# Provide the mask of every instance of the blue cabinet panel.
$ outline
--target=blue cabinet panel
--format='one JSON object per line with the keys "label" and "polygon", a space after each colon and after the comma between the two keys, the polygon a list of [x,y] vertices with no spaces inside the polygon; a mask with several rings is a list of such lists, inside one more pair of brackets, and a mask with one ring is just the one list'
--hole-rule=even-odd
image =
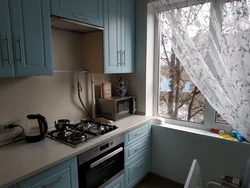
{"label": "blue cabinet panel", "polygon": [[136,156],[141,152],[145,150],[151,146],[151,135],[149,134],[147,134],[143,139],[136,143],[135,143],[129,147],[125,148],[125,154],[124,152],[125,158],[125,162],[129,161],[131,159]]}
{"label": "blue cabinet panel", "polygon": [[134,41],[135,34],[134,36],[135,30],[135,17],[134,0],[121,0],[121,7],[123,7],[121,13],[121,18],[122,30],[121,35],[122,33],[122,73],[130,73],[134,72]]}
{"label": "blue cabinet panel", "polygon": [[121,73],[122,69],[121,68],[121,37],[120,33],[121,33],[120,23],[121,19],[120,14],[121,7],[120,6],[120,0],[104,0],[104,73],[108,74],[109,73]]}
{"label": "blue cabinet panel", "polygon": [[124,174],[122,174],[122,175],[112,182],[112,183],[105,187],[106,188],[125,188],[124,183]]}
{"label": "blue cabinet panel", "polygon": [[57,165],[57,166],[50,169],[32,177],[18,184],[18,188],[39,188],[43,187],[58,188],[78,188],[77,159],[78,158],[74,158]]}
{"label": "blue cabinet panel", "polygon": [[145,135],[150,133],[151,131],[151,125],[150,123],[146,123],[137,128],[125,134],[125,148],[132,144],[133,142],[133,144],[139,140],[141,140]]}
{"label": "blue cabinet panel", "polygon": [[125,187],[128,188],[132,187],[138,183],[150,170],[151,166],[151,158],[150,154],[151,148],[149,148],[147,149],[135,157],[127,163],[125,165]]}
{"label": "blue cabinet panel", "polygon": [[10,21],[10,12],[9,1],[7,0],[1,0],[0,9],[0,77],[9,77],[14,76],[13,56],[12,45],[12,39]]}
{"label": "blue cabinet panel", "polygon": [[134,13],[134,0],[104,0],[104,73],[132,73],[134,70],[134,18],[135,20]]}
{"label": "blue cabinet panel", "polygon": [[125,144],[124,142],[125,150],[124,154],[125,168],[125,187],[128,188],[132,187],[135,185],[150,171],[151,167],[151,124],[149,123],[145,123],[140,126],[130,131],[125,134]]}
{"label": "blue cabinet panel", "polygon": [[77,21],[83,22],[89,24],[98,26],[103,27],[103,0],[51,0],[51,14],[62,17]]}
{"label": "blue cabinet panel", "polygon": [[12,20],[13,41],[14,51],[15,49],[14,59],[16,67],[16,75],[19,76],[50,75],[53,71],[52,65],[51,48],[51,36],[50,13],[50,7],[49,0],[11,0]]}

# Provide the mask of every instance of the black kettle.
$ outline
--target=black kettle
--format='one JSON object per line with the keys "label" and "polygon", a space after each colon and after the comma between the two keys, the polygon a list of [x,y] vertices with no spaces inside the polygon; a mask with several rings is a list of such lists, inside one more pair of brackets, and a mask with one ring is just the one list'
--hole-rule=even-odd
{"label": "black kettle", "polygon": [[48,130],[48,126],[47,121],[45,117],[39,114],[29,114],[31,115],[27,115],[27,117],[29,121],[27,123],[26,140],[26,141],[30,143],[33,142],[38,142],[44,139],[46,134]]}

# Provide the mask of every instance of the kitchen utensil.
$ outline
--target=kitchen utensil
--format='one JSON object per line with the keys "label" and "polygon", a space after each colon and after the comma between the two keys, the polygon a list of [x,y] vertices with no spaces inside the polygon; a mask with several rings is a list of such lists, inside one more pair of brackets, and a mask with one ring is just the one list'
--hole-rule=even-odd
{"label": "kitchen utensil", "polygon": [[29,114],[31,115],[27,115],[27,117],[29,121],[27,121],[26,141],[30,143],[31,142],[38,142],[44,139],[45,137],[46,132],[47,134],[48,126],[47,121],[45,117],[39,114]]}
{"label": "kitchen utensil", "polygon": [[58,120],[54,122],[55,126],[56,129],[60,131],[65,130],[70,124],[70,120],[66,119],[62,119]]}

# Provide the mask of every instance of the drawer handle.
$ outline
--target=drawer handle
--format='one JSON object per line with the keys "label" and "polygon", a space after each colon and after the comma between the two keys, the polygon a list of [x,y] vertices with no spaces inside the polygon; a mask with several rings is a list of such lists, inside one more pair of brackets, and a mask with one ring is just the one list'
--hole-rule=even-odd
{"label": "drawer handle", "polygon": [[20,61],[20,64],[24,63],[21,61],[23,61],[22,52],[21,37],[19,35],[19,41],[18,39],[20,53],[20,59],[17,61]]}
{"label": "drawer handle", "polygon": [[44,185],[40,188],[47,188],[51,186],[56,183],[65,178],[65,176],[60,176],[59,178],[52,182],[46,185]]}
{"label": "drawer handle", "polygon": [[141,146],[136,148],[135,151],[137,151],[141,149],[146,145],[144,144]]}
{"label": "drawer handle", "polygon": [[143,134],[144,131],[139,132],[141,133],[136,133],[135,136],[137,136]]}
{"label": "drawer handle", "polygon": [[11,60],[10,51],[9,43],[8,36],[7,34],[5,40],[7,44],[7,50],[8,58],[7,61],[8,59],[8,64],[11,64]]}
{"label": "drawer handle", "polygon": [[89,20],[85,17],[77,14],[73,14],[74,16],[85,20]]}
{"label": "drawer handle", "polygon": [[143,163],[142,163],[138,165],[135,167],[138,168],[142,167]]}

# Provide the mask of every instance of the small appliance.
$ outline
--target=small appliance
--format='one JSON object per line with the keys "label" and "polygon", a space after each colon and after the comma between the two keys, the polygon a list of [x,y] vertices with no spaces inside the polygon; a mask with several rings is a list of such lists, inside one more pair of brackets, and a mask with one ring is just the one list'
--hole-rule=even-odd
{"label": "small appliance", "polygon": [[44,139],[48,129],[48,126],[46,118],[40,114],[29,114],[31,115],[27,115],[28,120],[27,123],[26,140],[26,141],[30,143],[33,142],[38,142]]}
{"label": "small appliance", "polygon": [[132,114],[135,114],[136,109],[135,98],[136,97],[130,96],[121,97],[119,96],[114,96],[110,99],[105,99],[99,98],[98,101],[98,112],[100,117],[104,117],[104,118],[113,120],[117,120]]}
{"label": "small appliance", "polygon": [[78,155],[78,170],[79,188],[104,188],[106,187],[117,178],[124,172],[124,135],[120,135],[93,148],[88,151]]}

